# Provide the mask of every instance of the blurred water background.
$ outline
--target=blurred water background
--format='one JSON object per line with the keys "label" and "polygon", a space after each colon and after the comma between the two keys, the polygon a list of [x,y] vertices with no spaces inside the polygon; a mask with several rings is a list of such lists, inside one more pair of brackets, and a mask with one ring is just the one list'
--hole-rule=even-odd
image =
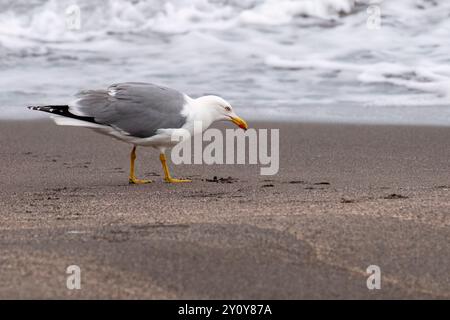
{"label": "blurred water background", "polygon": [[30,104],[67,103],[78,90],[89,88],[102,88],[115,82],[134,81],[153,82],[173,87],[194,96],[210,93],[221,95],[232,103],[242,116],[252,119],[304,121],[407,123],[450,125],[450,1],[438,0],[365,1],[343,0],[170,0],[123,1],[103,0],[0,0],[0,119],[39,117],[39,113],[27,111],[24,107]]}

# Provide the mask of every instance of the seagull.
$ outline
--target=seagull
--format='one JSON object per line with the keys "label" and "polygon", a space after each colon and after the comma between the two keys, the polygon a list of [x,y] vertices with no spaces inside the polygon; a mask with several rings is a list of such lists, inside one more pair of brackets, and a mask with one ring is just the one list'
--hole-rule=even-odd
{"label": "seagull", "polygon": [[78,93],[75,100],[66,105],[29,106],[28,109],[51,113],[53,119],[57,125],[86,127],[133,145],[130,156],[129,184],[144,184],[152,182],[151,180],[137,179],[135,175],[136,146],[144,146],[156,148],[160,153],[160,159],[164,173],[164,182],[171,183],[190,182],[190,179],[176,179],[171,177],[164,152],[179,142],[171,139],[172,134],[181,129],[187,130],[191,137],[194,133],[194,122],[201,121],[203,131],[215,122],[226,120],[232,122],[242,129],[247,130],[248,126],[244,120],[237,116],[230,104],[222,98],[214,95],[208,95],[197,98],[192,98],[185,94],[170,88],[150,83],[132,82],[112,84],[105,90],[86,90]]}

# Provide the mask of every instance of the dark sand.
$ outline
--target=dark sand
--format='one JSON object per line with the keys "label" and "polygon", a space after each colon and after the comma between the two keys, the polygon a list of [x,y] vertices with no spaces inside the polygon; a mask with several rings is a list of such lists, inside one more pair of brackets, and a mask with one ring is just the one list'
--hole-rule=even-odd
{"label": "dark sand", "polygon": [[[258,124],[259,127],[280,128],[281,169],[277,176],[260,176],[257,166],[230,165],[216,166],[196,165],[171,167],[174,177],[192,177],[192,184],[169,185],[162,182],[157,152],[151,149],[138,149],[137,169],[140,177],[155,179],[153,184],[137,186],[127,184],[129,146],[86,129],[59,127],[48,121],[30,122],[0,122],[0,229],[0,298],[245,298],[249,299],[282,298],[450,298],[450,128],[303,124]],[[366,268],[372,264],[380,266],[382,273],[382,289],[369,291],[366,286]],[[67,290],[65,268],[72,264],[81,266],[81,290]],[[214,176],[236,178],[234,183],[207,182]]]}

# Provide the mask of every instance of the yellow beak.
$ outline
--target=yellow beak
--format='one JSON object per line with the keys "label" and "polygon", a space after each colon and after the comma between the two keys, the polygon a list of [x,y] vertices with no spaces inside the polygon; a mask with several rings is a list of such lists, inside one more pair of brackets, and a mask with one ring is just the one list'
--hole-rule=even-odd
{"label": "yellow beak", "polygon": [[241,118],[237,116],[233,116],[235,117],[230,117],[230,121],[237,125],[239,127],[245,130],[249,129],[247,124],[246,121]]}

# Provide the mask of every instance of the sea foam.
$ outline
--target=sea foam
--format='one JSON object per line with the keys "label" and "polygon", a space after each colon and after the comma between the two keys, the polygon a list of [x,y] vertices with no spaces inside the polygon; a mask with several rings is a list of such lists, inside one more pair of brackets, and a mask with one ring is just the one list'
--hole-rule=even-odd
{"label": "sea foam", "polygon": [[[450,122],[446,109],[450,96],[450,44],[448,40],[450,25],[450,2],[418,0],[412,1],[294,0],[192,0],[102,1],[80,0],[76,2],[81,12],[80,30],[68,29],[66,9],[75,3],[70,0],[0,1],[0,89],[0,110],[19,110],[19,117],[26,104],[66,102],[79,89],[102,87],[120,81],[148,81],[169,85],[194,96],[210,93],[222,95],[248,117],[274,119],[354,121],[371,119],[384,122],[390,120],[379,111],[395,107],[396,122]],[[379,28],[372,29],[368,23],[375,12],[381,12]]]}

